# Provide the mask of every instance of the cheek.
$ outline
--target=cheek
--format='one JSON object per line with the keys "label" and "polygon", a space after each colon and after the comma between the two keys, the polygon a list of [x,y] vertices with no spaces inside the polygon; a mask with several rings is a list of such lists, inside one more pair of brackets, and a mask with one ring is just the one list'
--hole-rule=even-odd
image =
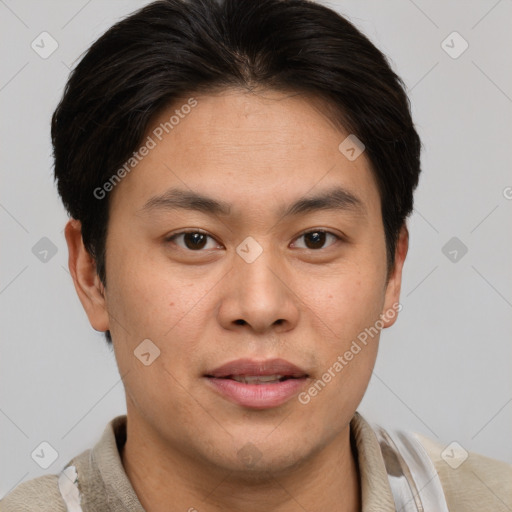
{"label": "cheek", "polygon": [[207,283],[198,279],[191,279],[173,268],[169,262],[158,253],[157,257],[149,255],[147,251],[118,251],[131,256],[127,257],[120,255],[111,259],[110,266],[107,270],[109,278],[108,284],[110,294],[113,298],[109,306],[113,314],[117,313],[125,318],[127,322],[137,326],[138,334],[146,335],[150,333],[160,337],[167,332],[198,303],[208,290]]}
{"label": "cheek", "polygon": [[315,350],[320,365],[318,378],[325,383],[325,388],[319,383],[320,392],[313,390],[313,394],[318,392],[317,406],[328,408],[326,414],[335,415],[357,406],[367,387],[376,360],[380,331],[374,330],[382,308],[384,299],[382,269],[377,265],[361,264],[347,266],[344,271],[319,282],[315,292],[309,295],[307,303],[314,313],[311,317],[313,322],[312,331],[317,333]]}
{"label": "cheek", "polygon": [[377,355],[380,331],[375,331],[374,326],[379,317],[383,301],[383,294],[375,283],[377,276],[368,272],[365,277],[354,273],[331,280],[329,285],[310,297],[309,304],[313,305],[313,321],[312,332],[316,332],[315,351],[319,364],[316,379],[303,396],[304,401],[311,401],[305,406],[327,417],[325,425],[338,425],[341,417],[349,411],[355,410],[362,399],[369,383]]}
{"label": "cheek", "polygon": [[[148,413],[161,411],[172,401],[174,413],[186,415],[192,407],[190,397],[184,389],[190,377],[190,371],[197,356],[198,343],[204,330],[201,323],[205,318],[205,301],[200,300],[208,293],[209,284],[200,279],[193,281],[169,270],[166,266],[153,260],[149,262],[141,254],[124,252],[131,257],[111,257],[108,271],[108,307],[117,362],[122,375],[126,391],[138,408]],[[140,344],[148,338],[159,350],[159,355],[147,367],[136,355]]]}
{"label": "cheek", "polygon": [[207,319],[206,303],[204,299],[214,284],[204,277],[191,278],[173,270],[164,262],[146,258],[143,253],[123,251],[130,257],[112,256],[109,262],[107,288],[108,308],[113,339],[117,341],[116,353],[120,369],[125,371],[141,364],[134,357],[134,351],[143,340],[150,339],[161,352],[159,362],[164,364],[172,374],[178,377],[193,359]]}
{"label": "cheek", "polygon": [[310,276],[307,280],[302,282],[300,296],[308,307],[313,311],[317,321],[324,324],[326,331],[322,331],[328,336],[347,341],[350,337],[355,336],[364,328],[374,324],[379,317],[384,302],[384,283],[381,269],[376,265],[351,264],[344,267],[342,271],[321,276]]}

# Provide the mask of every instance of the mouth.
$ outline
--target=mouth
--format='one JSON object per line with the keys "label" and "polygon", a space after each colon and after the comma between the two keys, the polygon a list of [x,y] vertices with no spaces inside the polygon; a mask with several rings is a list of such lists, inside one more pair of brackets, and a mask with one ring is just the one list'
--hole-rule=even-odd
{"label": "mouth", "polygon": [[[290,379],[297,379],[302,377],[296,377],[288,375],[231,375],[224,377],[219,377],[225,379],[231,379],[237,382],[248,384],[254,384],[259,385],[263,384],[272,383],[283,382]],[[212,376],[206,376],[212,378],[217,378]]]}
{"label": "mouth", "polygon": [[246,359],[240,359],[226,364],[203,375],[211,387],[224,398],[245,407],[256,409],[265,409],[275,407],[283,404],[299,393],[309,379],[309,374],[291,363],[282,359],[276,359],[261,361]]}

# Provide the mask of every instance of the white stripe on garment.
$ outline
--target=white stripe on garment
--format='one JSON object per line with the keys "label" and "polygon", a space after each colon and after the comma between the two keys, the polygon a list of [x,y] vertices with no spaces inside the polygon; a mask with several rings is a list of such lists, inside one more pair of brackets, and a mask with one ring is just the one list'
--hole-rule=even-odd
{"label": "white stripe on garment", "polygon": [[80,503],[81,499],[78,484],[78,475],[75,466],[69,466],[63,470],[59,476],[58,483],[59,489],[67,508],[67,512],[83,512]]}

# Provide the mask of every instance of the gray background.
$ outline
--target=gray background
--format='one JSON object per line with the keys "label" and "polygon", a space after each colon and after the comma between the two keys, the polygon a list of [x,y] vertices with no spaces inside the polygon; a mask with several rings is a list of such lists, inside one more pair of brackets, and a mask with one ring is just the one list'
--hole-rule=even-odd
{"label": "gray background", "polygon": [[[512,0],[446,1],[407,0],[324,2],[348,16],[385,53],[408,87],[415,121],[424,145],[422,177],[416,194],[415,211],[409,221],[411,239],[409,255],[405,265],[402,296],[403,309],[396,325],[383,332],[377,365],[360,410],[370,421],[420,432],[446,445],[455,440],[466,449],[511,462],[512,390],[511,354],[512,262],[512,189],[511,162],[512,120],[512,68],[510,64]],[[52,1],[0,0],[1,46],[0,109],[2,154],[0,208],[2,258],[0,268],[0,308],[2,319],[0,358],[0,497],[20,482],[47,473],[57,473],[69,459],[95,443],[109,419],[125,411],[124,396],[114,357],[100,335],[91,329],[77,297],[67,267],[67,249],[62,231],[67,218],[53,184],[49,123],[71,67],[84,50],[116,20],[147,2],[134,1]],[[44,440],[58,452],[58,459],[44,471],[30,456]],[[470,44],[467,50],[454,60],[440,44],[455,30]],[[30,46],[44,30],[58,42],[57,50],[44,60]],[[31,250],[44,236],[51,240],[58,252],[41,262]],[[456,262],[450,261],[441,248],[455,236],[460,249],[449,245],[445,252],[458,250]],[[461,50],[461,41],[453,38],[447,42],[455,53]],[[462,257],[461,242],[469,251]]]}

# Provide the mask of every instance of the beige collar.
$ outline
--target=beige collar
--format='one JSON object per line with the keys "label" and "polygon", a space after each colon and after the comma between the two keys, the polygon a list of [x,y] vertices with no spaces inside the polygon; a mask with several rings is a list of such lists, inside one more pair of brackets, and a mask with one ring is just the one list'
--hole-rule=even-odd
{"label": "beige collar", "polygon": [[[107,425],[101,438],[92,450],[87,451],[72,460],[70,464],[75,465],[78,475],[78,483],[82,500],[81,505],[84,510],[108,510],[112,512],[144,512],[144,511],[126,474],[120,457],[119,448],[123,446],[126,440],[126,416],[122,415],[115,418]],[[357,411],[350,423],[351,434],[357,449],[357,460],[361,479],[362,501],[362,512],[395,512],[395,507],[379,443],[372,427]]]}

